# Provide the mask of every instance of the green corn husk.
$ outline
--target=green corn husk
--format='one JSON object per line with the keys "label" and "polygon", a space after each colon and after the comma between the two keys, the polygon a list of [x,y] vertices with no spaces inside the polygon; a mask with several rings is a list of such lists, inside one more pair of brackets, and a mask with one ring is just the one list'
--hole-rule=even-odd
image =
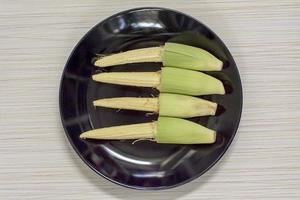
{"label": "green corn husk", "polygon": [[80,138],[85,139],[117,140],[124,139],[152,139],[158,143],[181,144],[210,144],[215,142],[216,138],[216,133],[215,131],[202,126],[196,123],[186,120],[177,118],[165,117],[159,117],[157,122],[153,122],[145,123],[128,125],[124,125],[106,128],[97,129],[85,132],[80,135]]}
{"label": "green corn husk", "polygon": [[193,70],[208,71],[219,71],[222,69],[223,65],[222,61],[221,61],[214,56],[208,52],[202,49],[195,47],[181,44],[173,43],[166,43],[164,47],[163,58],[162,56],[163,66],[174,67],[189,69]]}
{"label": "green corn husk", "polygon": [[162,143],[185,144],[210,144],[215,142],[216,138],[216,132],[213,130],[207,128],[196,123],[186,120],[177,118],[165,117],[159,117],[157,123],[157,131],[154,136],[156,142],[158,143]]}
{"label": "green corn husk", "polygon": [[213,77],[203,73],[190,70],[180,69],[179,68],[163,67],[161,73],[161,81],[158,89],[162,92],[183,94],[192,95],[198,96],[198,95],[221,94],[225,94],[225,90],[222,82],[219,80]]}
{"label": "green corn husk", "polygon": [[199,98],[184,95],[165,93],[160,93],[158,98],[142,98],[128,97],[110,98],[100,99],[93,102],[94,106],[98,106],[103,107],[119,109],[125,109],[143,111],[147,111],[157,113],[161,116],[177,117],[182,118],[187,118],[201,116],[211,115],[215,115],[215,113],[217,108],[217,104],[213,102]]}
{"label": "green corn husk", "polygon": [[223,85],[221,81],[215,78],[204,73],[190,70],[175,68],[168,67],[164,67],[161,72],[116,72],[100,73],[92,76],[93,80],[100,82],[115,84],[132,86],[143,87],[152,87],[156,88],[161,92],[182,94],[199,96],[197,95],[221,94],[225,94],[225,90]]}
{"label": "green corn husk", "polygon": [[166,93],[160,93],[159,98],[159,115],[162,116],[176,117],[183,118],[189,118],[193,117],[211,115],[215,115],[217,108],[217,104],[213,102],[199,98],[194,97],[185,95],[174,94]]}
{"label": "green corn husk", "polygon": [[168,42],[163,46],[157,47],[153,47],[137,49],[105,56],[97,58],[94,64],[99,67],[106,67],[124,64],[131,63],[154,62],[162,62],[164,66],[182,68],[194,70],[207,71],[219,71],[222,69],[223,65],[222,61],[221,61],[211,54],[203,49],[187,45],[175,43]]}

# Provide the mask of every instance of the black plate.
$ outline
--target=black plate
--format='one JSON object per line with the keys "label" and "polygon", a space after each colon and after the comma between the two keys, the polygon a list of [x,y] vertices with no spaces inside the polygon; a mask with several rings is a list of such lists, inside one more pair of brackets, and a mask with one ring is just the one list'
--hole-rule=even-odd
{"label": "black plate", "polygon": [[[204,25],[191,17],[176,11],[160,8],[140,8],[122,12],[110,17],[93,27],[81,40],[74,49],[65,67],[61,81],[59,102],[62,121],[66,134],[73,147],[84,162],[98,174],[113,182],[130,188],[141,189],[164,189],[180,185],[200,176],[216,163],[228,148],[237,130],[242,110],[242,89],[239,74],[235,63],[229,51],[217,35]],[[91,80],[91,74],[102,71],[92,65],[91,61],[96,54],[106,54],[144,47],[160,45],[169,40],[175,42],[201,47],[211,52],[225,63],[225,69],[220,72],[208,73],[224,81],[228,93],[224,96],[214,95],[204,97],[220,104],[221,106],[218,111],[218,116],[195,118],[189,119],[216,130],[218,134],[216,143],[211,145],[173,145],[159,144],[149,141],[141,141],[134,144],[130,141],[109,141],[83,140],[79,139],[79,134],[90,129],[145,122],[154,120],[158,117],[142,112],[99,108],[95,109],[92,105],[92,101],[99,98],[131,96],[143,96],[148,97],[159,94],[155,89],[130,87],[96,83]],[[155,71],[160,69],[161,64],[141,63],[107,68],[106,71]]]}

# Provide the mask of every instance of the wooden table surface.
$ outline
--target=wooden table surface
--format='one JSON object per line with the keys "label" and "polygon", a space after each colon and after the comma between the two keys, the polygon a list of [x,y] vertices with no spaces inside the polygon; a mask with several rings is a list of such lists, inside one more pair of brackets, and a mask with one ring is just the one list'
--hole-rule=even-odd
{"label": "wooden table surface", "polygon": [[[167,199],[191,200],[209,199],[300,199],[300,1],[245,1],[241,0],[219,1],[170,1],[147,0],[143,1],[99,0],[74,1],[68,0],[61,1],[56,0],[0,0],[0,173],[0,199],[90,199],[152,200]],[[81,161],[69,144],[64,134],[60,119],[58,105],[58,93],[60,77],[65,63],[72,49],[79,39],[94,25],[105,18],[119,11],[142,6],[154,6],[167,7],[178,10],[193,16],[207,25],[219,35],[231,51],[237,63],[242,79],[244,94],[243,114],[237,135],[230,149],[217,165],[203,176],[183,186],[164,191],[135,191],[118,186],[98,176]]]}

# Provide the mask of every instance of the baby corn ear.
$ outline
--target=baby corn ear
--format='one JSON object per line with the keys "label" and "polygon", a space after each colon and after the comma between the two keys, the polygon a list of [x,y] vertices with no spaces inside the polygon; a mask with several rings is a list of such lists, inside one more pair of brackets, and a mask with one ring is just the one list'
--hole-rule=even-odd
{"label": "baby corn ear", "polygon": [[164,46],[157,47],[153,47],[137,49],[105,56],[97,58],[94,64],[99,67],[105,67],[118,65],[131,63],[154,62],[162,62],[164,66],[183,68],[194,70],[209,71],[219,71],[222,69],[223,65],[222,61],[221,61],[211,54],[203,49],[187,45],[180,44],[167,42]]}
{"label": "baby corn ear", "polygon": [[94,106],[105,107],[109,108],[122,109],[136,110],[141,111],[147,111],[157,113],[161,116],[177,117],[182,118],[187,118],[201,116],[211,115],[215,115],[216,110],[217,108],[217,104],[213,102],[199,98],[190,96],[184,95],[165,93],[160,93],[159,98],[144,98],[126,97],[112,98],[100,99],[93,102]]}
{"label": "baby corn ear", "polygon": [[96,129],[85,132],[80,135],[80,138],[85,139],[92,139],[111,140],[132,139],[153,139],[157,128],[156,127],[156,122],[151,122],[149,123],[144,123],[128,125],[124,125],[111,127]]}
{"label": "baby corn ear", "polygon": [[101,57],[96,60],[94,64],[95,65],[99,67],[105,67],[130,63],[154,62],[162,62],[162,57],[163,47],[148,47],[150,48],[145,48],[132,50],[115,54],[110,55]]}
{"label": "baby corn ear", "polygon": [[160,71],[156,72],[112,72],[102,73],[96,74],[92,76],[92,79],[99,82],[115,84],[142,87],[151,87],[156,88],[159,86],[160,82]]}
{"label": "baby corn ear", "polygon": [[94,106],[97,106],[110,108],[123,109],[136,110],[153,112],[158,113],[158,98],[143,98],[125,97],[122,97],[118,98],[114,98],[100,99],[93,102]]}
{"label": "baby corn ear", "polygon": [[173,67],[184,68],[193,70],[208,71],[219,71],[222,69],[223,65],[222,61],[221,61],[214,56],[208,52],[202,49],[195,47],[187,45],[180,44],[174,43],[166,43],[164,47],[163,56],[163,66]]}
{"label": "baby corn ear", "polygon": [[154,139],[158,143],[188,144],[210,144],[216,142],[216,133],[215,131],[202,126],[196,123],[186,120],[177,118],[165,117],[159,117],[157,122],[153,122],[137,124],[116,126],[114,127],[102,128],[88,131],[81,134],[79,138],[86,139],[116,140],[125,139]]}
{"label": "baby corn ear", "polygon": [[168,67],[163,67],[162,71],[154,72],[114,72],[100,73],[92,76],[93,80],[100,82],[107,83],[123,85],[142,87],[150,87],[157,88],[160,92],[192,95],[196,95],[225,94],[225,90],[222,82],[215,78],[204,73],[190,70]]}

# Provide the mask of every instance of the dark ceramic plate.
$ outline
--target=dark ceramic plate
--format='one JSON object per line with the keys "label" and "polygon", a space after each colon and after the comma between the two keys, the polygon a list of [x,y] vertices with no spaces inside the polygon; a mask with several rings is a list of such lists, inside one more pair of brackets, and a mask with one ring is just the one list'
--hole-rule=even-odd
{"label": "dark ceramic plate", "polygon": [[[199,177],[216,163],[226,151],[234,137],[238,127],[242,109],[242,89],[239,74],[235,63],[229,51],[216,34],[200,22],[185,14],[172,10],[160,8],[139,8],[122,12],[110,17],[93,27],[80,41],[71,54],[63,72],[60,89],[60,109],[62,121],[66,134],[73,147],[84,162],[98,174],[113,182],[130,188],[141,189],[164,189],[180,185]],[[211,145],[173,145],[159,144],[149,141],[141,141],[134,144],[130,141],[111,141],[83,140],[79,138],[80,133],[91,129],[144,122],[148,122],[158,117],[154,115],[148,115],[144,112],[98,108],[92,107],[92,101],[99,98],[134,96],[135,97],[148,97],[159,94],[155,89],[130,87],[96,83],[91,80],[91,74],[101,72],[101,69],[94,67],[91,61],[96,54],[106,54],[144,47],[154,46],[162,44],[167,41],[171,41],[195,46],[203,48],[215,55],[225,63],[225,69],[220,72],[214,72],[208,73],[224,81],[228,94],[223,96],[215,95],[203,97],[221,104],[217,116],[193,118],[191,120],[216,130],[218,134],[216,143]],[[112,67],[104,70],[111,71],[156,71],[160,69],[161,64],[145,63]]]}

